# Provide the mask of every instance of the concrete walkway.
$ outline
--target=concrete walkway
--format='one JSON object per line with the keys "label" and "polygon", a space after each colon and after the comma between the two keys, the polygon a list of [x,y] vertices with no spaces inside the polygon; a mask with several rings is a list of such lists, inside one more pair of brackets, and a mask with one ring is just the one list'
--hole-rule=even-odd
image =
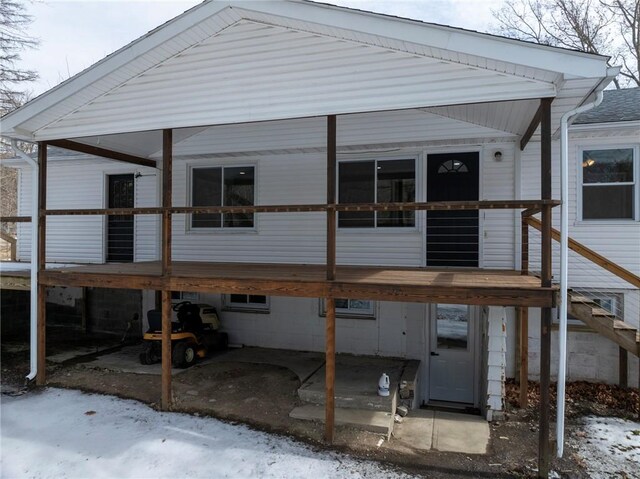
{"label": "concrete walkway", "polygon": [[394,431],[394,440],[410,448],[427,451],[432,449],[443,452],[453,452],[469,454],[486,454],[490,436],[490,430],[488,422],[483,418],[466,414],[426,410],[412,410],[408,416],[404,418],[402,423],[396,424]]}

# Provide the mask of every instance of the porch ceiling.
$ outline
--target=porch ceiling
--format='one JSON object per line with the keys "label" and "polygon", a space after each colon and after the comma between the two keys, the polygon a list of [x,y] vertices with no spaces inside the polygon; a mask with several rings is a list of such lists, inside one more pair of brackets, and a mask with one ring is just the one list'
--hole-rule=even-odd
{"label": "porch ceiling", "polygon": [[277,2],[204,2],[3,118],[3,136],[38,141],[67,138],[147,157],[160,149],[158,129],[181,128],[178,142],[201,132],[205,126],[343,114],[435,107],[428,112],[521,136],[536,110],[535,98],[552,97],[564,99],[557,113],[580,104],[607,77],[606,58],[505,39],[483,34],[303,1],[294,0]]}

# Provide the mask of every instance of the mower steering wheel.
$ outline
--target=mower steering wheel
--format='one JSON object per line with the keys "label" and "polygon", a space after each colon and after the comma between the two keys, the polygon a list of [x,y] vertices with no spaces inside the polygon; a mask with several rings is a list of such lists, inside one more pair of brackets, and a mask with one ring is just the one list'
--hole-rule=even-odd
{"label": "mower steering wheel", "polygon": [[189,305],[192,303],[189,301],[183,301],[173,305],[172,310],[177,312],[180,308],[181,306],[185,305]]}

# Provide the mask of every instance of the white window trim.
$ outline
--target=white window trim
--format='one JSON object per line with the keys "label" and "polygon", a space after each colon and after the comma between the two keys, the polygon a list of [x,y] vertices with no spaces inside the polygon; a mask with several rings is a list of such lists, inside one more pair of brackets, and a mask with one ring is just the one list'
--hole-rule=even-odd
{"label": "white window trim", "polygon": [[[389,161],[410,160],[414,161],[415,189],[415,196],[414,201],[419,201],[422,186],[419,180],[421,172],[421,167],[420,154],[411,153],[404,155],[400,154],[396,156],[380,156],[376,155],[366,156],[360,156],[352,158],[347,157],[338,159],[335,176],[336,192],[336,201],[339,205],[339,163],[369,162],[374,161],[376,170],[374,193],[374,203],[377,203],[377,165],[378,161]],[[380,234],[385,232],[397,234],[399,232],[420,232],[419,221],[419,211],[414,211],[414,225],[405,227],[381,227],[377,226],[377,212],[374,212],[374,226],[370,227],[339,227],[339,212],[336,216],[336,221],[337,229],[340,233],[353,234],[357,234],[363,232]]]}
{"label": "white window trim", "polygon": [[[629,224],[640,221],[640,146],[636,144],[608,144],[591,143],[578,145],[576,149],[576,165],[578,170],[577,175],[578,181],[576,190],[577,194],[577,222],[586,225],[609,224]],[[592,219],[585,219],[583,216],[583,191],[584,183],[582,161],[584,150],[613,150],[615,149],[633,149],[633,182],[607,183],[590,183],[589,186],[602,186],[606,185],[621,186],[634,185],[634,196],[633,200],[634,212],[633,218]]]}
{"label": "white window trim", "polygon": [[[236,303],[231,301],[231,294],[223,294],[223,311],[238,312],[243,312],[263,314],[270,314],[270,297],[265,295],[258,295],[261,296],[265,296],[266,300],[265,304],[259,303]],[[244,296],[250,296],[249,294]]]}
{"label": "white window trim", "polygon": [[[187,165],[187,175],[186,204],[192,207],[193,177],[193,170],[197,169],[218,168],[222,169],[222,180],[223,184],[222,195],[224,195],[224,168],[254,168],[254,206],[259,204],[258,195],[258,167],[257,163],[242,163],[238,164],[232,163],[204,163],[196,162]],[[258,213],[253,213],[253,227],[224,227],[224,215],[220,227],[192,227],[192,214],[185,215],[185,224],[186,232],[192,234],[209,234],[213,233],[232,234],[258,233]]]}
{"label": "white window trim", "polygon": [[[377,302],[370,300],[366,300],[370,302],[370,309],[366,311],[357,312],[356,310],[352,311],[345,308],[336,308],[336,317],[339,318],[350,319],[354,319],[375,320],[377,316]],[[326,300],[320,298],[319,303],[319,316],[326,317]]]}

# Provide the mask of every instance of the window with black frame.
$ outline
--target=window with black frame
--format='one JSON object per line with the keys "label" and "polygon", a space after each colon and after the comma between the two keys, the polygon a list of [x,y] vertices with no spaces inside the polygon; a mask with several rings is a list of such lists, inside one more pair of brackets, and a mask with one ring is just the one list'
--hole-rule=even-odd
{"label": "window with black frame", "polygon": [[634,148],[616,148],[612,149],[586,149],[582,151],[582,216],[583,220],[608,219],[634,219],[636,213],[634,211],[636,191],[634,168]]}
{"label": "window with black frame", "polygon": [[[415,159],[410,159],[392,160],[344,161],[340,162],[338,168],[338,201],[343,204],[348,203],[358,204],[377,203],[402,203],[415,201]],[[397,211],[355,212],[338,212],[338,226],[342,228],[360,228],[411,227],[415,226],[415,211]]]}
{"label": "window with black frame", "polygon": [[[191,206],[253,206],[255,190],[255,168],[248,166],[234,167],[203,167],[193,168],[191,174],[192,187],[191,192]],[[254,224],[254,213],[199,213],[191,215],[191,228],[195,229],[216,228],[252,228]]]}

